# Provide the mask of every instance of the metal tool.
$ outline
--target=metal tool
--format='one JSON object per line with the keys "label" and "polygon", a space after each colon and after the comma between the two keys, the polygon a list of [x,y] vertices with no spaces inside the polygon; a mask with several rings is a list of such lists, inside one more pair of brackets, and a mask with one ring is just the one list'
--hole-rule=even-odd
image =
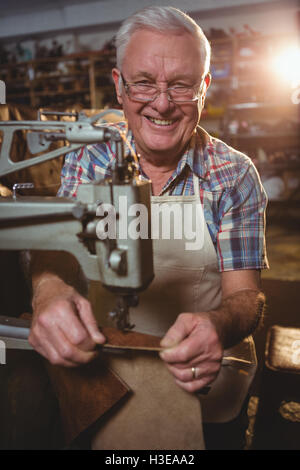
{"label": "metal tool", "polygon": [[[33,349],[28,340],[30,329],[30,321],[22,318],[15,318],[3,316],[0,315],[0,340],[3,341],[8,349]],[[154,346],[149,347],[145,346],[125,345],[106,343],[102,345],[97,345],[101,352],[108,353],[124,353],[129,351],[158,352],[156,353],[163,351],[163,348]],[[234,363],[243,366],[251,366],[252,362],[242,359],[229,356],[223,356],[222,361],[222,366],[232,366]]]}
{"label": "metal tool", "polygon": [[[28,341],[31,323],[28,319],[9,317],[0,315],[0,341],[3,341],[7,349],[33,349],[33,348]],[[116,353],[120,354],[131,350],[147,352],[159,352],[163,349],[159,347],[153,347],[128,345],[124,345],[105,343],[105,344],[96,346],[102,353]]]}

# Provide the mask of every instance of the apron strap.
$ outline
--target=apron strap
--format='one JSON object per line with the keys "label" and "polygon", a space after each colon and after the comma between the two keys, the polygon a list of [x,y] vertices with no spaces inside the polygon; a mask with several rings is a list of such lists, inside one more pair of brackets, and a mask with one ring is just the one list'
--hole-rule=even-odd
{"label": "apron strap", "polygon": [[195,173],[193,173],[193,182],[194,192],[195,196],[197,196],[200,200],[200,192],[199,183],[199,179]]}

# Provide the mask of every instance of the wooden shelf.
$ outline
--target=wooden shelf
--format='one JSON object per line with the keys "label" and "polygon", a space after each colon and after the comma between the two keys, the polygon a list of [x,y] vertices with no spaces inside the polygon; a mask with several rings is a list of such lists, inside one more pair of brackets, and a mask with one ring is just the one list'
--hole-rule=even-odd
{"label": "wooden shelf", "polygon": [[[7,96],[8,100],[18,100],[22,98],[27,98],[28,102],[34,109],[42,106],[47,102],[48,103],[47,97],[57,96],[61,97],[75,95],[89,94],[89,102],[92,108],[100,108],[105,106],[105,95],[110,96],[114,95],[114,84],[103,86],[97,85],[97,78],[101,76],[103,78],[107,77],[108,83],[111,81],[111,67],[110,63],[114,60],[113,54],[101,53],[94,51],[89,53],[73,54],[61,57],[48,57],[21,63],[1,65],[0,78],[6,82],[7,86]],[[69,83],[72,88],[68,89],[63,89],[64,83]],[[10,79],[10,75],[16,75],[19,73],[23,74],[20,77],[16,76]],[[16,92],[18,88],[22,89],[21,93]],[[28,89],[27,95],[23,90]],[[56,89],[52,88],[55,83]],[[112,104],[116,106],[117,102]],[[58,70],[62,68],[66,70]],[[48,86],[51,90],[47,90]]]}
{"label": "wooden shelf", "polygon": [[35,76],[32,82],[45,81],[49,80],[58,79],[63,78],[61,79],[68,78],[73,79],[82,76],[86,76],[88,72],[87,71],[83,72],[85,71],[81,72],[72,73],[64,74],[55,74],[41,75]]}
{"label": "wooden shelf", "polygon": [[39,92],[35,92],[35,95],[37,96],[41,96],[58,95],[68,95],[86,93],[90,91],[90,89],[88,88],[84,88],[80,90],[73,90],[55,91]]}

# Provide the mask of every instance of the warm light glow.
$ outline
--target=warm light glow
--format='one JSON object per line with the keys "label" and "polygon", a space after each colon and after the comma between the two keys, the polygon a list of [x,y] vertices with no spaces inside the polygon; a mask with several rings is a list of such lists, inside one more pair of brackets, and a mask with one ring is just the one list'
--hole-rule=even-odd
{"label": "warm light glow", "polygon": [[273,68],[280,78],[286,81],[294,88],[300,85],[300,48],[296,46],[291,46],[286,49],[281,51],[277,56],[273,58],[272,64]]}

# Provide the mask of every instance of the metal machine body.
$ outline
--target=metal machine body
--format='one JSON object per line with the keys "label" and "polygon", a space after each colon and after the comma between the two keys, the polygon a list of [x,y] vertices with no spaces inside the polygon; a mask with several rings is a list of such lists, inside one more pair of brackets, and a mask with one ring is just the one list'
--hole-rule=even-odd
{"label": "metal machine body", "polygon": [[[87,144],[113,141],[116,146],[116,159],[111,178],[80,185],[77,194],[77,199],[54,197],[20,196],[14,191],[13,197],[0,197],[0,250],[45,250],[66,251],[75,256],[88,280],[100,280],[105,287],[115,293],[118,299],[114,313],[117,328],[126,329],[131,327],[129,319],[129,307],[137,303],[136,294],[146,288],[151,282],[153,278],[152,240],[150,235],[142,238],[119,237],[120,227],[125,223],[129,224],[132,218],[128,213],[120,212],[119,200],[126,201],[126,211],[134,204],[143,204],[149,215],[149,232],[151,226],[150,183],[139,179],[132,158],[125,158],[123,138],[115,128],[95,125],[98,117],[88,118],[80,114],[76,122],[50,121],[0,121],[0,131],[4,135],[0,155],[0,176],[52,159],[77,149]],[[63,147],[15,164],[9,157],[14,133],[19,130],[27,130],[27,143],[33,155],[48,149],[51,142],[57,140],[66,140],[70,143]],[[97,233],[98,224],[107,213],[101,207],[113,207],[115,211],[115,237],[100,238]]]}

